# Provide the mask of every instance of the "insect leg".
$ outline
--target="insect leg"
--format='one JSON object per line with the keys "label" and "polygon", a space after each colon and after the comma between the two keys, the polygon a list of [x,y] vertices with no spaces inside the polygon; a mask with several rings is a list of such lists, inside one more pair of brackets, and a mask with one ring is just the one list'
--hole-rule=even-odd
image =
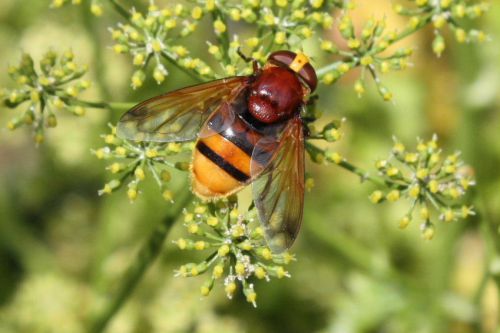
{"label": "insect leg", "polygon": [[258,71],[259,69],[259,65],[257,60],[251,57],[246,56],[241,50],[241,47],[238,47],[237,50],[238,55],[246,62],[252,62],[253,68],[254,73]]}

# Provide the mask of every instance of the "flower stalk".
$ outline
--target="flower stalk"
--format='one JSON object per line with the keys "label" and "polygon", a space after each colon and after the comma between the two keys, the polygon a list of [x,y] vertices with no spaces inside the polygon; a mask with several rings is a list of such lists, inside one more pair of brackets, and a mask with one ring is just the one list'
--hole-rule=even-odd
{"label": "flower stalk", "polygon": [[111,297],[111,299],[96,315],[91,318],[89,326],[89,332],[94,333],[98,333],[103,332],[113,317],[119,310],[131,295],[148,269],[160,253],[165,240],[168,234],[183,208],[191,201],[192,195],[188,190],[181,194],[180,199],[163,220],[158,225],[153,231],[139,250],[131,265],[121,278],[116,291]]}

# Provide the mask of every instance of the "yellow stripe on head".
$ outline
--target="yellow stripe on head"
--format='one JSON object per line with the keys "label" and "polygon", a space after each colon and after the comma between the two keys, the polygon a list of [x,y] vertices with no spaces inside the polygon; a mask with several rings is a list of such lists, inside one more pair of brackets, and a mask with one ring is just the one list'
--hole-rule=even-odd
{"label": "yellow stripe on head", "polygon": [[297,53],[297,55],[289,66],[290,69],[297,73],[308,63],[309,63],[309,59],[308,58],[305,54],[301,53]]}

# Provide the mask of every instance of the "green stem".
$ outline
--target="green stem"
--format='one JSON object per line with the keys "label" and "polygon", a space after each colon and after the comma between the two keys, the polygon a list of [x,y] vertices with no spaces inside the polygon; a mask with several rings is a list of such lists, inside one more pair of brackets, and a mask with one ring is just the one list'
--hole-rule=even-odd
{"label": "green stem", "polygon": [[[480,220],[480,229],[483,235],[485,241],[486,257],[483,276],[474,297],[474,302],[477,307],[481,308],[481,302],[483,298],[487,282],[490,277],[495,284],[498,293],[497,297],[500,305],[500,277],[498,272],[492,272],[491,268],[493,261],[498,260],[500,253],[500,242],[498,226],[494,221],[486,200],[480,191],[481,187],[479,182],[475,190],[476,190],[478,201],[476,201],[482,213]],[[496,332],[500,332],[500,314],[497,313]]]}
{"label": "green stem", "polygon": [[375,177],[370,176],[368,172],[344,160],[337,164],[337,165],[357,175],[361,178],[361,181],[365,181],[365,180],[369,181],[378,186],[384,187],[391,186],[402,186],[402,185],[398,183],[388,179],[375,178]]}
{"label": "green stem", "polygon": [[122,6],[118,1],[114,0],[108,0],[109,2],[116,11],[119,14],[126,19],[129,20],[131,15],[129,11]]}
{"label": "green stem", "polygon": [[104,44],[101,38],[101,31],[95,23],[93,16],[89,11],[82,11],[83,19],[83,24],[92,43],[93,58],[95,63],[94,69],[94,73],[99,91],[101,96],[100,97],[106,100],[110,100],[110,92],[104,79],[104,75],[106,68],[104,51],[102,45]]}
{"label": "green stem", "polygon": [[109,107],[113,110],[128,110],[138,104],[135,102],[111,102],[107,104],[109,105]]}
{"label": "green stem", "polygon": [[318,69],[316,72],[318,78],[321,78],[329,72],[333,70],[335,70],[344,62],[342,61],[336,61]]}
{"label": "green stem", "polygon": [[476,185],[476,190],[478,193],[479,201],[479,205],[483,213],[481,221],[487,225],[484,231],[485,236],[488,246],[487,250],[491,256],[495,255],[500,254],[500,238],[498,237],[499,231],[499,226],[495,223],[485,198],[480,192],[480,184]]}
{"label": "green stem", "polygon": [[361,180],[362,181],[366,180],[370,181],[375,184],[384,186],[383,182],[377,179],[370,176],[368,172],[344,160],[341,161],[341,162],[337,164],[338,166],[355,174],[359,176]]}
{"label": "green stem", "polygon": [[[368,172],[344,160],[343,160],[338,163],[334,163],[344,169],[359,176],[362,182],[368,180],[376,185],[385,187],[386,185],[383,181],[377,178],[370,176]],[[314,155],[320,152],[324,155],[324,151],[307,141],[306,140],[305,145],[307,151]]]}
{"label": "green stem", "polygon": [[129,109],[136,105],[138,103],[132,102],[97,102],[80,100],[76,100],[73,104],[91,108],[96,108],[120,111],[128,110]]}
{"label": "green stem", "polygon": [[135,259],[131,265],[120,280],[120,283],[116,292],[111,298],[111,301],[104,306],[103,310],[91,319],[89,332],[96,333],[103,332],[108,324],[130,296],[144,275],[147,270],[151,265],[159,254],[165,239],[178,216],[187,203],[191,200],[192,196],[190,192],[186,192],[183,198],[178,202],[176,207],[172,210],[154,230],[139,251]]}
{"label": "green stem", "polygon": [[[431,21],[434,14],[434,13],[429,14],[429,15],[422,19],[420,21],[415,27],[411,28],[409,28],[398,34],[396,38],[392,40],[391,44],[389,45],[392,45],[401,40],[411,35],[421,29],[422,29],[428,25]],[[378,50],[377,53],[381,51],[382,50]]]}
{"label": "green stem", "polygon": [[200,76],[197,72],[188,70],[188,69],[180,65],[176,60],[172,58],[168,55],[164,53],[162,53],[162,56],[170,63],[195,80],[199,82],[203,82],[205,81],[203,77]]}
{"label": "green stem", "polygon": [[[491,277],[488,265],[486,264],[483,270],[483,274],[480,282],[472,300],[474,305],[474,308],[477,309],[479,314],[481,314],[483,313],[483,309],[482,302],[484,294],[486,290],[487,284]],[[482,320],[481,315],[478,315],[477,319],[474,323],[475,331],[479,332],[483,331],[481,323]],[[486,261],[489,262],[489,260]]]}
{"label": "green stem", "polygon": [[223,22],[226,27],[226,30],[222,33],[217,35],[217,39],[223,50],[223,60],[226,65],[230,63],[229,52],[229,34],[227,28],[227,21],[225,17],[222,12],[218,9],[212,12],[212,21],[214,22],[218,19],[219,19]]}

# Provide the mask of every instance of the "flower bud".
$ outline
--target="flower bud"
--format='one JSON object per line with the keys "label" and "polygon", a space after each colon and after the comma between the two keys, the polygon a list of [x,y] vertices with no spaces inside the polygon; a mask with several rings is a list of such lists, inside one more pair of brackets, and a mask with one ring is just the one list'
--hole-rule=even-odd
{"label": "flower bud", "polygon": [[383,193],[379,190],[373,191],[369,198],[372,203],[377,203],[381,202],[384,197]]}
{"label": "flower bud", "polygon": [[136,89],[142,86],[144,82],[145,77],[145,73],[141,70],[137,70],[139,71],[135,71],[131,79],[131,84],[133,89]]}
{"label": "flower bud", "polygon": [[405,216],[400,220],[399,227],[400,229],[404,229],[408,226],[411,221],[411,217],[407,215]]}
{"label": "flower bud", "polygon": [[432,240],[435,234],[435,228],[433,224],[431,223],[424,223],[421,228],[422,233],[422,237],[426,240]]}
{"label": "flower bud", "polygon": [[227,297],[231,299],[235,292],[236,292],[237,288],[237,286],[235,282],[228,282],[225,287],[225,290]]}
{"label": "flower bud", "polygon": [[446,46],[445,43],[444,38],[440,35],[436,35],[436,36],[433,41],[432,46],[433,51],[439,58],[443,52],[444,51]]}
{"label": "flower bud", "polygon": [[55,115],[51,113],[51,114],[48,115],[46,119],[46,126],[52,128],[57,126],[57,119]]}
{"label": "flower bud", "polygon": [[218,19],[213,23],[213,26],[215,33],[219,35],[223,33],[227,30],[226,26],[222,20]]}

